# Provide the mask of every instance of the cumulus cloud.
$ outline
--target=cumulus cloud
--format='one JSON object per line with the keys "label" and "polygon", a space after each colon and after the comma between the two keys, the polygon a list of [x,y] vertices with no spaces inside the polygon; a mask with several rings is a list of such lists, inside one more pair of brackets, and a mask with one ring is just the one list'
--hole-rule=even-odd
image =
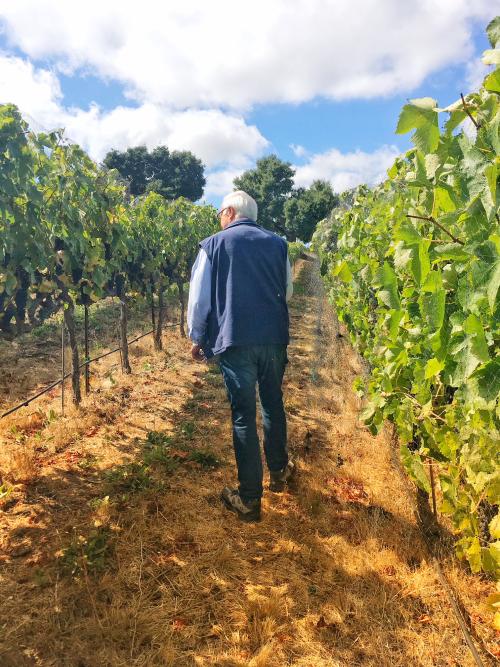
{"label": "cumulus cloud", "polygon": [[291,143],[293,144],[289,144],[289,147],[296,156],[297,157],[303,157],[307,155],[308,153],[307,149],[305,148],[301,145]]}
{"label": "cumulus cloud", "polygon": [[484,23],[495,15],[494,0],[418,0],[410,4],[396,0],[358,0],[354,7],[351,0],[272,0],[257,0],[245,4],[224,0],[158,3],[153,0],[143,0],[139,8],[133,0],[88,0],[84,3],[55,0],[0,0],[0,19],[10,42],[34,59],[47,59],[66,72],[81,69],[122,82],[130,96],[138,101],[178,108],[248,107],[257,103],[280,102],[303,102],[320,95],[333,99],[368,98],[411,90],[420,84],[429,73],[447,65],[466,62],[473,52],[472,25],[476,19]]}
{"label": "cumulus cloud", "polygon": [[363,183],[371,185],[386,179],[386,171],[400,152],[396,146],[383,146],[370,153],[359,150],[343,153],[337,149],[333,148],[323,153],[313,155],[305,165],[296,167],[295,183],[296,187],[309,187],[314,180],[319,179],[329,181],[334,191],[339,193]]}
{"label": "cumulus cloud", "polygon": [[163,143],[173,150],[190,150],[203,160],[208,167],[230,163],[235,167],[242,165],[261,154],[269,143],[255,126],[248,125],[240,115],[219,110],[190,109],[184,111],[171,109],[147,101],[135,107],[119,106],[106,112],[93,103],[88,110],[63,106],[62,93],[57,76],[49,70],[35,67],[29,62],[17,57],[0,55],[0,102],[11,102],[18,105],[22,112],[34,121],[34,129],[64,127],[69,138],[83,146],[94,159],[101,160],[110,148],[125,149],[130,146],[145,144],[149,149]]}
{"label": "cumulus cloud", "polygon": [[472,92],[477,91],[480,87],[491,68],[485,65],[480,58],[476,58],[467,64],[465,70],[465,84],[467,92]]}
{"label": "cumulus cloud", "polygon": [[226,168],[212,171],[207,174],[206,181],[205,194],[207,197],[216,199],[223,197],[234,189],[233,184],[234,179],[242,174],[245,170],[253,167],[253,163],[249,162],[244,166],[237,167],[233,165],[228,165]]}

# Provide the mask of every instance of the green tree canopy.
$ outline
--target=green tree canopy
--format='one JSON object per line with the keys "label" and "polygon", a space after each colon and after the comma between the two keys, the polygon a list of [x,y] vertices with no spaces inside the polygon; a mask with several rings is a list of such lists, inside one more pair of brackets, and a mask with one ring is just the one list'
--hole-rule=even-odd
{"label": "green tree canopy", "polygon": [[289,240],[300,239],[305,242],[310,240],[317,223],[329,214],[339,201],[328,182],[317,180],[308,188],[294,188],[295,171],[290,163],[281,161],[276,155],[271,155],[258,160],[254,169],[247,171],[234,180],[234,187],[245,191],[255,199],[259,208],[259,224],[284,236]]}
{"label": "green tree canopy", "polygon": [[189,151],[176,151],[170,152],[166,146],[160,146],[149,152],[145,146],[131,147],[122,152],[115,150],[109,151],[104,160],[105,166],[111,169],[116,169],[129,184],[130,193],[135,196],[154,191],[169,199],[184,197],[192,201],[196,201],[201,198],[205,184],[204,169],[203,163]]}
{"label": "green tree canopy", "polygon": [[315,180],[308,189],[300,188],[292,192],[292,197],[287,200],[284,207],[285,219],[285,225],[287,230],[287,234],[294,238],[298,238],[304,242],[310,241],[317,224],[320,220],[324,219],[339,202],[339,197],[333,193],[332,187],[327,181]]}
{"label": "green tree canopy", "polygon": [[256,200],[259,210],[259,223],[263,226],[278,233],[287,235],[284,208],[286,201],[291,195],[293,187],[293,179],[295,172],[289,163],[281,161],[276,155],[269,155],[257,161],[255,169],[249,170],[234,180],[234,187],[245,191]]}

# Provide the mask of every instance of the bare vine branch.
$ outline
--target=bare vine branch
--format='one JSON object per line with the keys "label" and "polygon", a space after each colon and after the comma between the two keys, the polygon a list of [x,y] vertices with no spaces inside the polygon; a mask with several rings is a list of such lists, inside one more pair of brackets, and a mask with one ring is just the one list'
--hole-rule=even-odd
{"label": "bare vine branch", "polygon": [[429,221],[436,225],[438,227],[457,243],[463,246],[465,243],[461,240],[456,237],[440,223],[431,216],[423,216],[407,214],[407,217]]}
{"label": "bare vine branch", "polygon": [[475,120],[470,111],[468,106],[462,93],[461,92],[461,97],[464,109],[466,113],[476,128],[476,129],[480,129],[480,124]]}

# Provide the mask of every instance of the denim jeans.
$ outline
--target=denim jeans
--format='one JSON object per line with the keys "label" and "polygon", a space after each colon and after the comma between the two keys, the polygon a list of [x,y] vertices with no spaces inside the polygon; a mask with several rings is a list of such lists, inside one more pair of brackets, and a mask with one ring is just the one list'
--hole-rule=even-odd
{"label": "denim jeans", "polygon": [[238,471],[239,491],[241,498],[245,501],[260,499],[263,492],[263,471],[259,440],[256,423],[256,386],[258,382],[264,435],[264,451],[268,467],[271,472],[281,471],[288,463],[286,418],[283,403],[282,384],[287,358],[286,345],[253,345],[227,348],[219,357],[219,364],[224,380],[232,410],[233,442]]}

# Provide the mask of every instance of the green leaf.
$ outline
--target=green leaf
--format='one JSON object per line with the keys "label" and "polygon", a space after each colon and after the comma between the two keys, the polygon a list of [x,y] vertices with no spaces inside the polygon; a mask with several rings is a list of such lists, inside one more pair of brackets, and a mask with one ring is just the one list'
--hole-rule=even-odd
{"label": "green leaf", "polygon": [[470,259],[471,253],[463,246],[457,243],[448,243],[444,244],[436,244],[432,252],[432,259],[444,260],[448,261],[453,260],[460,262]]}
{"label": "green leaf", "polygon": [[395,240],[400,240],[404,241],[407,245],[411,245],[420,243],[422,239],[421,235],[414,225],[408,222],[405,222],[395,231],[394,236]]}
{"label": "green leaf", "polygon": [[466,556],[471,568],[472,572],[477,573],[481,571],[482,567],[481,550],[481,546],[478,538],[474,537],[472,540],[470,545],[465,551]]}
{"label": "green leaf", "polygon": [[401,459],[404,466],[410,475],[419,487],[428,493],[431,493],[431,487],[422,462],[420,456],[411,452],[405,444],[400,449]]}
{"label": "green leaf", "polygon": [[441,272],[438,270],[431,270],[428,274],[422,288],[422,293],[419,298],[420,309],[424,318],[432,329],[437,330],[442,326],[444,319],[446,299],[446,292],[443,286]]}
{"label": "green leaf", "polygon": [[500,16],[496,16],[496,17],[492,19],[486,28],[486,32],[491,46],[495,49],[500,40]]}
{"label": "green leaf", "polygon": [[497,399],[500,393],[500,359],[496,358],[489,361],[474,373],[473,377],[476,381],[477,385],[477,389],[479,396],[487,402],[494,401]]}
{"label": "green leaf", "polygon": [[425,282],[430,270],[430,261],[428,252],[429,242],[422,240],[417,246],[412,247],[412,259],[411,266],[413,275],[417,284],[421,285]]}
{"label": "green leaf", "polygon": [[435,358],[431,358],[433,359],[428,360],[425,367],[425,379],[429,379],[440,373],[444,368],[445,363]]}
{"label": "green leaf", "polygon": [[500,538],[500,511],[491,521],[489,524],[489,531],[492,538],[496,540]]}
{"label": "green leaf", "polygon": [[353,275],[346,261],[342,262],[336,267],[332,271],[332,275],[337,276],[344,282],[347,283],[351,282],[353,278]]}
{"label": "green leaf", "polygon": [[381,272],[381,281],[384,289],[380,290],[378,294],[381,301],[390,308],[396,310],[400,310],[400,302],[398,290],[398,284],[396,275],[392,267],[388,262],[384,262]]}
{"label": "green leaf", "polygon": [[436,218],[440,216],[441,214],[451,212],[456,210],[456,206],[450,188],[436,187],[434,190],[434,199],[432,211],[432,216]]}
{"label": "green leaf", "polygon": [[500,287],[500,259],[492,266],[491,276],[487,283],[487,291],[488,301],[490,308],[491,313],[495,312],[495,307],[498,291]]}
{"label": "green leaf", "polygon": [[457,361],[457,366],[453,375],[452,382],[452,386],[462,386],[479,365],[490,360],[487,344],[482,323],[476,315],[470,314],[463,323],[463,330],[466,336],[459,348],[453,355]]}
{"label": "green leaf", "polygon": [[399,117],[396,132],[398,134],[403,134],[413,129],[415,129],[412,139],[416,147],[424,153],[430,153],[435,152],[439,142],[439,134],[438,115],[435,110],[437,107],[437,101],[431,98],[422,98],[412,100],[404,106]]}
{"label": "green leaf", "polygon": [[497,68],[490,74],[486,77],[483,84],[486,90],[496,93],[500,93],[500,69]]}

